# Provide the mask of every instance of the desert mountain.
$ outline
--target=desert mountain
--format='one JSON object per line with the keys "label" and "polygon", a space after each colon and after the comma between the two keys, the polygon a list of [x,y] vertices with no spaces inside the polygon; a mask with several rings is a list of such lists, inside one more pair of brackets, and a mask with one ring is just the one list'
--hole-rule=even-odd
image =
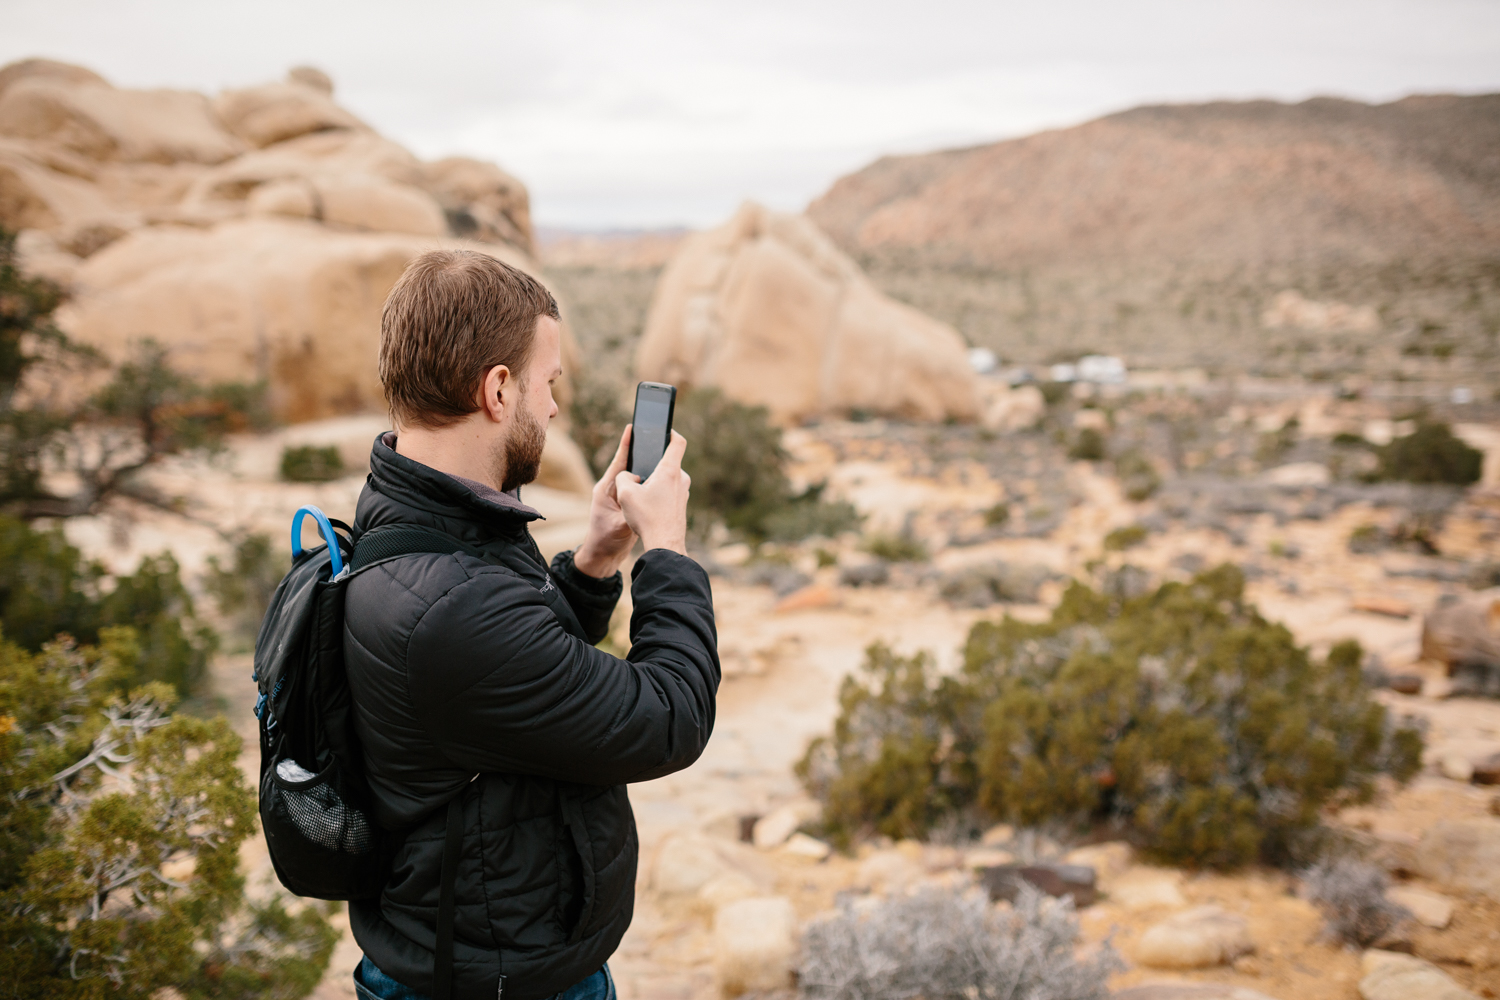
{"label": "desert mountain", "polygon": [[963,262],[994,268],[1064,262],[1195,258],[1246,264],[1500,252],[1500,95],[1412,97],[1379,107],[1323,97],[1292,106],[1266,101],[1138,108],[1077,126],[983,146],[916,156],[888,157],[838,181],[809,207],[809,214],[843,246],[858,250],[922,247]]}

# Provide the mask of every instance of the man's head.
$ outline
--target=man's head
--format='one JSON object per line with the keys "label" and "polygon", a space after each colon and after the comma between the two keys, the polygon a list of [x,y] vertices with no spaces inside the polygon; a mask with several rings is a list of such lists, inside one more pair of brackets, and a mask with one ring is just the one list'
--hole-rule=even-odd
{"label": "man's head", "polygon": [[488,255],[464,249],[427,252],[410,263],[392,290],[383,310],[379,365],[380,379],[398,432],[442,432],[485,450],[492,474],[484,477],[506,491],[532,480],[538,468],[548,420],[557,413],[550,386],[561,375],[559,310],[555,299],[538,280]]}

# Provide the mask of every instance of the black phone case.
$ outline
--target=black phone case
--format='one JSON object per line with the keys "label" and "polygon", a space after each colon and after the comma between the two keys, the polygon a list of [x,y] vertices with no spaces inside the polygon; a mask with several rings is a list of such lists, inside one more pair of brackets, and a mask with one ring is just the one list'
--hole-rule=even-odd
{"label": "black phone case", "polygon": [[[663,441],[663,452],[670,442],[672,429],[675,416],[675,403],[677,392],[676,386],[670,384],[650,382],[640,382],[637,387],[637,392],[632,414],[632,428],[637,424],[636,418],[642,389],[648,388],[668,390],[669,396],[667,421]],[[635,431],[632,429],[632,440],[627,459],[626,471],[636,474],[635,463]]]}

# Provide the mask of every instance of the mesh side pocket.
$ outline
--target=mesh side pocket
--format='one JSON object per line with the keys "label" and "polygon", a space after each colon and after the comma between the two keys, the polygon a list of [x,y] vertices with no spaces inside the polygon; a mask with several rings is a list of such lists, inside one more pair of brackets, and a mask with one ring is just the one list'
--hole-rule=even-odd
{"label": "mesh side pocket", "polygon": [[321,782],[306,788],[277,787],[275,794],[297,830],[310,842],[326,849],[357,855],[364,854],[372,849],[374,840],[369,821],[362,811],[346,803],[331,784]]}

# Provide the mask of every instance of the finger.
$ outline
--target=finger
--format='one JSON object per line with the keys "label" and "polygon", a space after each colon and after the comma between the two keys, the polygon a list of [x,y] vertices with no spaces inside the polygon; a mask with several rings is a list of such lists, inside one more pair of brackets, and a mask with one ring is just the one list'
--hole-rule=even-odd
{"label": "finger", "polygon": [[632,428],[632,424],[627,424],[623,430],[618,448],[603,477],[611,480],[626,467],[628,460]]}
{"label": "finger", "polygon": [[633,473],[622,470],[615,475],[614,480],[614,484],[617,496],[625,493],[627,488],[633,486],[637,486],[641,481],[640,477]]}
{"label": "finger", "polygon": [[659,463],[658,468],[663,465],[680,469],[686,446],[686,438],[674,429],[671,433],[671,440]]}

